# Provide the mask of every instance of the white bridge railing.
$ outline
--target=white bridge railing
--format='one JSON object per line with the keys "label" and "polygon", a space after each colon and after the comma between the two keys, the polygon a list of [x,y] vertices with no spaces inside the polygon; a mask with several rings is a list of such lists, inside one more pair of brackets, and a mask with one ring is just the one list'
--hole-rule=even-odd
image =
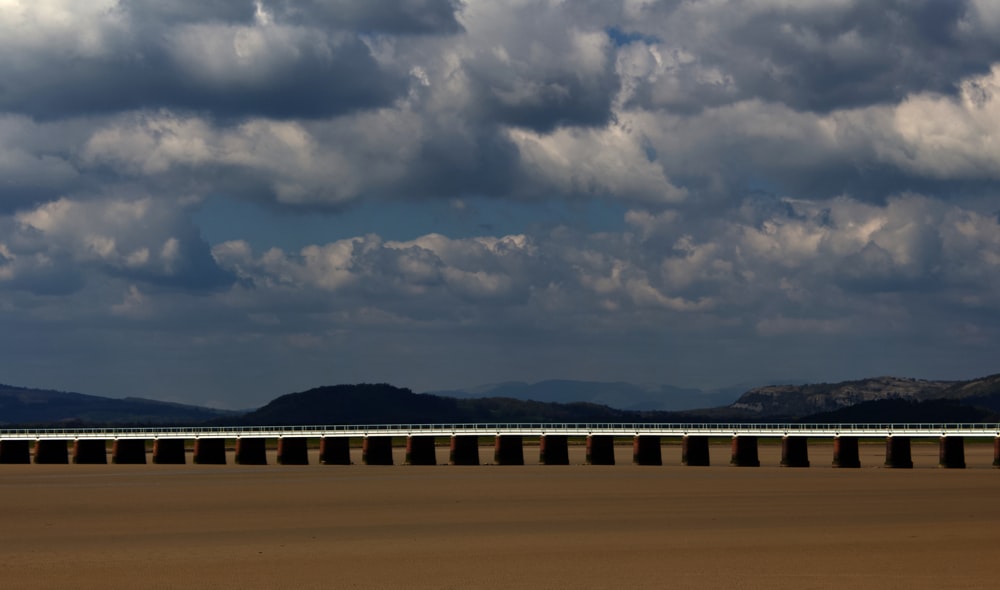
{"label": "white bridge railing", "polygon": [[33,440],[86,439],[155,439],[162,438],[183,439],[206,438],[356,437],[379,436],[449,436],[458,435],[499,436],[508,435],[531,436],[556,435],[578,436],[601,435],[627,437],[640,435],[674,437],[691,435],[720,437],[741,436],[777,437],[788,436],[824,437],[846,436],[869,437],[904,436],[921,437],[957,436],[970,437],[1000,437],[1000,424],[996,423],[814,424],[782,423],[465,423],[461,424],[400,424],[277,426],[179,427],[163,427],[0,429],[0,440],[29,439]]}

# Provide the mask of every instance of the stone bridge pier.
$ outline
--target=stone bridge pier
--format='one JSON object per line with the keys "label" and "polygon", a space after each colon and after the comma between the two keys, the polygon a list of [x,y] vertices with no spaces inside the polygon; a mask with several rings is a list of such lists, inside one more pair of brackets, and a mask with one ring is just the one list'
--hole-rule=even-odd
{"label": "stone bridge pier", "polygon": [[405,462],[408,465],[437,465],[436,455],[435,438],[432,436],[407,436]]}
{"label": "stone bridge pier", "polygon": [[76,439],[73,445],[72,462],[75,464],[107,464],[107,450],[106,441],[102,439]]}
{"label": "stone bridge pier", "polygon": [[238,465],[268,465],[268,443],[273,439],[277,447],[276,462],[280,465],[309,465],[309,441],[319,437],[319,463],[326,465],[352,465],[352,441],[361,447],[361,459],[365,465],[394,465],[393,433],[399,447],[405,434],[406,465],[437,465],[437,444],[450,433],[449,465],[481,465],[482,444],[493,441],[493,465],[525,465],[523,435],[538,436],[538,463],[542,465],[570,465],[570,438],[578,440],[586,434],[586,465],[612,465],[616,464],[615,436],[624,442],[631,436],[634,465],[663,465],[662,436],[680,437],[682,466],[710,466],[711,440],[731,434],[731,466],[760,466],[759,437],[780,439],[781,467],[810,467],[808,441],[833,441],[833,468],[860,468],[860,443],[876,443],[885,438],[885,468],[913,469],[912,440],[928,445],[936,438],[939,446],[938,467],[948,469],[966,469],[965,439],[993,438],[993,466],[1000,469],[1000,438],[993,424],[954,425],[945,424],[861,425],[731,425],[720,428],[695,424],[623,431],[627,425],[560,426],[547,424],[525,429],[521,426],[484,431],[484,425],[455,425],[442,432],[440,424],[390,428],[338,427],[327,429],[280,428],[212,429],[153,428],[89,429],[7,430],[0,433],[0,464],[36,463],[43,464],[143,464],[148,462],[183,465],[192,446],[194,464],[226,465],[228,453],[235,451],[233,459]]}
{"label": "stone bridge pier", "polygon": [[10,439],[0,441],[0,464],[28,464],[31,462],[30,441],[26,439]]}
{"label": "stone bridge pier", "polygon": [[479,437],[475,435],[454,435],[450,438],[449,461],[450,465],[472,466],[476,466],[480,465],[479,452]]}
{"label": "stone bridge pier", "polygon": [[710,466],[709,441],[709,437],[705,436],[689,436],[687,435],[682,438],[682,464],[689,466]]}
{"label": "stone bridge pier", "polygon": [[742,435],[744,436],[733,436],[731,446],[731,465],[741,467],[759,467],[760,463],[758,453],[758,442],[756,436]]}
{"label": "stone bridge pier", "polygon": [[146,441],[142,439],[114,439],[112,449],[112,463],[119,464],[146,464]]}
{"label": "stone bridge pier", "polygon": [[516,435],[499,435],[495,437],[494,454],[494,462],[498,465],[524,465],[523,446],[523,437]]}
{"label": "stone bridge pier", "polygon": [[783,467],[809,467],[810,463],[808,455],[808,449],[807,438],[803,436],[786,436],[781,439],[781,458],[780,465]]}
{"label": "stone bridge pier", "polygon": [[939,440],[939,466],[943,468],[959,468],[961,469],[966,467],[964,446],[964,438],[959,436],[942,436]]}
{"label": "stone bridge pier", "polygon": [[905,436],[887,436],[886,443],[885,461],[884,466],[888,468],[902,468],[907,469],[913,467],[910,442],[910,438]]}
{"label": "stone bridge pier", "polygon": [[226,440],[222,438],[196,438],[194,442],[193,461],[195,464],[218,465],[225,465],[227,461],[226,456]]}
{"label": "stone bridge pier", "polygon": [[34,447],[34,463],[39,464],[65,464],[69,463],[68,440],[58,440],[36,439]]}
{"label": "stone bridge pier", "polygon": [[366,465],[393,465],[392,446],[392,438],[388,436],[368,436],[363,439],[362,444],[362,462]]}
{"label": "stone bridge pier", "polygon": [[592,465],[615,465],[614,442],[614,437],[606,435],[589,435],[586,439],[586,463]]}
{"label": "stone bridge pier", "polygon": [[539,446],[539,462],[544,465],[569,465],[568,441],[568,437],[564,435],[544,435],[540,437]]}
{"label": "stone bridge pier", "polygon": [[859,437],[838,436],[833,439],[833,457],[832,466],[838,468],[860,468]]}
{"label": "stone bridge pier", "polygon": [[157,464],[185,464],[186,460],[185,439],[158,438],[153,441],[152,463]]}
{"label": "stone bridge pier", "polygon": [[319,462],[324,465],[352,465],[350,454],[350,439],[346,437],[321,437],[320,444]]}
{"label": "stone bridge pier", "polygon": [[236,438],[234,462],[237,464],[244,465],[267,465],[266,450],[266,439],[253,437],[253,438]]}
{"label": "stone bridge pier", "polygon": [[279,465],[309,465],[308,452],[308,440],[303,437],[282,437],[278,439],[276,460]]}
{"label": "stone bridge pier", "polygon": [[641,435],[633,437],[633,463],[636,465],[641,465],[658,466],[662,465],[662,454],[660,436]]}

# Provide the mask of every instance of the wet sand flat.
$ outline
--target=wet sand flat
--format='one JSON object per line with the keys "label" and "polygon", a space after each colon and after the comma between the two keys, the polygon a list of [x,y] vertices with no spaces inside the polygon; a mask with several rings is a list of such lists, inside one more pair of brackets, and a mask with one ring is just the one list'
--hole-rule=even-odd
{"label": "wet sand flat", "polygon": [[[809,469],[778,468],[779,447],[761,444],[761,468],[729,467],[727,446],[712,446],[712,467],[681,467],[678,446],[663,445],[664,467],[633,467],[628,447],[616,449],[616,466],[321,466],[280,466],[251,466],[0,465],[0,579],[3,587],[20,588],[202,588],[938,588],[995,588],[1000,559],[1000,470],[991,469],[991,445],[967,445],[968,470],[937,469],[937,445],[913,445],[915,470],[880,469],[885,446],[862,445],[862,470],[832,470],[830,445],[811,444]],[[537,448],[525,447],[526,462],[537,463]],[[582,449],[573,447],[571,461],[582,464]],[[480,458],[489,463],[493,451],[484,447]],[[438,449],[438,461],[447,461],[447,449]]]}

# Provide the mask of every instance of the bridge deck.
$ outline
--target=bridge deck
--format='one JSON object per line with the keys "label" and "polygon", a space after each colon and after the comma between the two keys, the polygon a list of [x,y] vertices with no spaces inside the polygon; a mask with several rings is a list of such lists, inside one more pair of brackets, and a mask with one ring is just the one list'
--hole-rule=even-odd
{"label": "bridge deck", "polygon": [[993,423],[887,424],[826,424],[758,423],[703,424],[685,423],[660,424],[650,423],[469,423],[465,424],[407,424],[207,427],[155,427],[36,429],[0,429],[0,440],[119,439],[182,439],[205,438],[361,437],[376,436],[499,436],[508,435],[531,436],[556,435],[580,436],[601,435],[626,437],[643,435],[673,437],[692,436],[730,437],[736,436],[781,437],[785,436],[826,437],[842,436],[873,437],[899,436],[918,437],[960,436],[965,437],[1000,437],[1000,424]]}

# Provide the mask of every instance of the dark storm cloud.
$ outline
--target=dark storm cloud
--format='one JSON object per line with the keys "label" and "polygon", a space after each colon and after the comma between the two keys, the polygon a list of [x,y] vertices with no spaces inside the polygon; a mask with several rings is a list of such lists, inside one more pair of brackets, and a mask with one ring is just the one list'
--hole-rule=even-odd
{"label": "dark storm cloud", "polygon": [[486,120],[502,124],[545,132],[561,126],[603,126],[611,119],[611,103],[617,87],[617,79],[610,62],[592,77],[568,70],[548,72],[527,76],[494,55],[485,55],[466,65],[466,71],[473,87],[475,110]]}
{"label": "dark storm cloud", "polygon": [[[173,22],[141,21],[133,17],[165,17],[161,12],[133,14],[124,5],[116,22],[102,22],[95,39],[58,39],[58,31],[49,31],[54,37],[33,52],[18,44],[19,38],[0,43],[6,52],[0,59],[0,110],[47,119],[139,109],[164,108],[212,112],[217,117],[267,116],[280,118],[325,117],[388,104],[407,91],[407,74],[385,70],[375,60],[370,49],[356,33],[286,25],[272,21],[272,17],[261,12],[250,22],[203,19],[205,10],[175,15]],[[225,12],[218,15],[232,17],[241,14]]]}
{"label": "dark storm cloud", "polygon": [[531,1],[507,9],[489,5],[470,7],[472,23],[468,32],[471,53],[462,60],[462,70],[467,78],[471,95],[469,107],[474,116],[484,121],[545,132],[561,126],[602,126],[612,119],[612,102],[618,91],[619,82],[614,63],[614,46],[604,29],[588,27],[567,19],[569,8],[547,2]]}
{"label": "dark storm cloud", "polygon": [[248,25],[254,22],[257,7],[253,1],[216,0],[202,0],[198,2],[189,2],[185,0],[119,0],[114,11],[143,26],[148,26],[152,30],[159,26],[195,22],[219,22]]}
{"label": "dark storm cloud", "polygon": [[308,0],[284,0],[270,4],[281,19],[292,23],[311,26],[320,23],[330,27],[360,31],[394,34],[453,34],[463,30],[455,15],[460,8],[459,0],[334,0],[330,1]]}
{"label": "dark storm cloud", "polygon": [[592,71],[578,71],[569,64],[556,62],[550,69],[540,69],[537,64],[525,60],[523,56],[485,52],[465,62],[464,67],[472,88],[474,109],[483,120],[545,132],[561,126],[602,126],[611,119],[611,102],[617,90],[618,82],[610,56],[602,56],[603,63]]}
{"label": "dark storm cloud", "polygon": [[[516,146],[490,126],[449,127],[447,121],[436,121],[434,125],[435,131],[427,134],[419,146],[418,155],[410,164],[406,179],[407,195],[428,198],[437,198],[450,196],[479,195],[501,196],[510,194],[516,181],[519,157]],[[396,195],[401,196],[398,187],[393,187]]]}
{"label": "dark storm cloud", "polygon": [[999,45],[994,43],[983,46],[975,39],[963,39],[958,27],[966,12],[965,3],[952,0],[931,0],[920,2],[898,0],[890,2],[859,2],[843,12],[822,9],[808,14],[774,10],[757,14],[733,31],[728,44],[710,56],[709,61],[723,66],[734,59],[732,71],[737,84],[750,95],[784,103],[794,108],[823,111],[897,101],[914,92],[956,93],[958,81],[970,75],[988,72]]}
{"label": "dark storm cloud", "polygon": [[772,3],[655,5],[650,5],[647,20],[629,23],[636,30],[660,40],[658,49],[668,65],[662,77],[641,83],[634,100],[682,112],[752,98],[783,103],[791,108],[819,112],[899,101],[914,92],[956,93],[960,79],[988,72],[1000,49],[997,32],[980,29],[970,2],[946,0],[905,1],[895,0],[887,2]]}
{"label": "dark storm cloud", "polygon": [[210,0],[195,3],[175,0],[120,0],[117,10],[128,15],[137,23],[144,23],[149,27],[196,22],[218,22],[230,24],[252,24],[260,10],[265,10],[282,23],[308,27],[321,26],[325,28],[367,33],[408,34],[448,34],[460,32],[462,28],[457,19],[460,3],[456,0],[273,0],[256,3],[252,1]]}

